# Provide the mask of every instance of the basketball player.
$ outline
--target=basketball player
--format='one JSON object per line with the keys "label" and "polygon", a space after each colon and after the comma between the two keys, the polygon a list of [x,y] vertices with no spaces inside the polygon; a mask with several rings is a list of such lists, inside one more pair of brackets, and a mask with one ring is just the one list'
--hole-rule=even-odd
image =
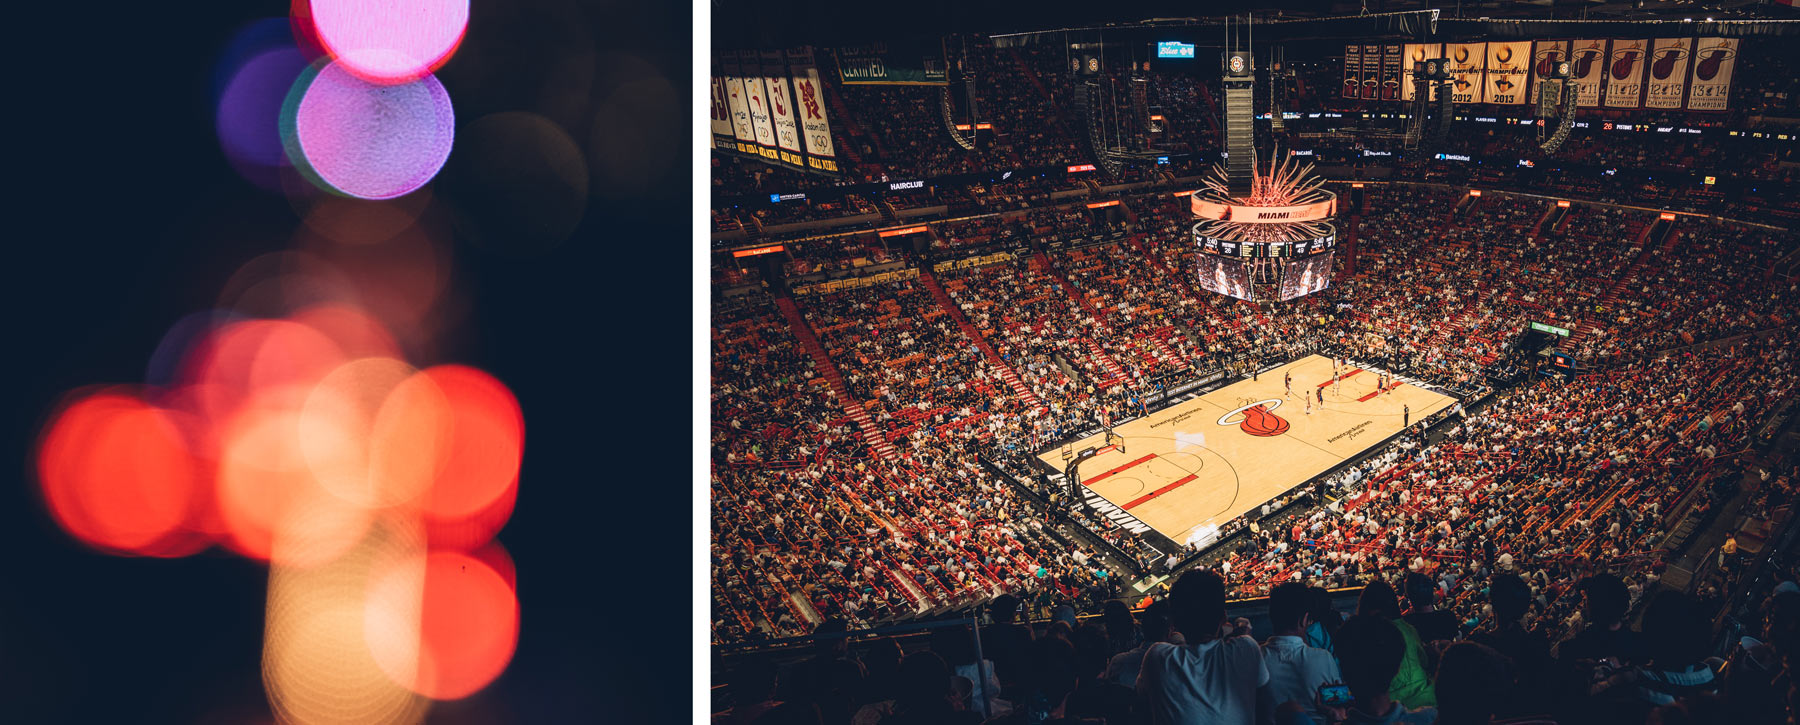
{"label": "basketball player", "polygon": [[1324,390],[1322,386],[1317,388],[1317,397],[1319,405],[1321,409],[1324,407]]}
{"label": "basketball player", "polygon": [[1291,372],[1289,373],[1284,373],[1284,386],[1285,390],[1284,397],[1292,397],[1291,392]]}
{"label": "basketball player", "polygon": [[1305,415],[1311,415],[1313,411],[1312,398],[1309,396],[1302,396],[1305,400]]}
{"label": "basketball player", "polygon": [[1410,419],[1410,409],[1409,405],[1403,405],[1403,427],[1409,425]]}

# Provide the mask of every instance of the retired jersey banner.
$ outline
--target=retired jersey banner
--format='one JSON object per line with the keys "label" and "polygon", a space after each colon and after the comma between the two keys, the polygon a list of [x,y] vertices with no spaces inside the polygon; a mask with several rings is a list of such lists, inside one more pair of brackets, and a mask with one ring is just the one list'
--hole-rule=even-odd
{"label": "retired jersey banner", "polygon": [[1447,44],[1447,54],[1450,60],[1450,72],[1453,78],[1452,89],[1452,102],[1458,104],[1484,103],[1483,85],[1486,56],[1486,43],[1481,43]]}
{"label": "retired jersey banner", "polygon": [[1527,103],[1526,94],[1530,59],[1531,43],[1527,42],[1491,42],[1486,44],[1487,53],[1484,95],[1488,104],[1521,105]]}
{"label": "retired jersey banner", "polygon": [[736,54],[728,52],[724,55],[722,67],[729,108],[731,115],[736,150],[741,154],[759,156],[754,129],[750,116],[747,90],[741,65]]}
{"label": "retired jersey banner", "polygon": [[834,51],[838,64],[840,82],[844,84],[948,85],[944,51],[941,40],[933,38],[921,41],[899,41],[840,47]]}
{"label": "retired jersey banner", "polygon": [[1344,78],[1342,94],[1345,99],[1360,99],[1361,89],[1362,45],[1346,45],[1344,60]]}
{"label": "retired jersey banner", "polygon": [[1571,52],[1573,66],[1571,82],[1575,95],[1575,101],[1578,108],[1599,108],[1603,84],[1607,73],[1607,40],[1574,40]]}
{"label": "retired jersey banner", "polygon": [[[1438,43],[1429,43],[1425,44],[1405,44],[1403,67],[1404,81],[1401,87],[1401,101],[1413,101],[1415,93],[1415,87],[1412,81],[1412,76],[1419,62],[1443,57],[1442,44]],[[1435,100],[1435,85],[1433,89],[1428,100]]]}
{"label": "retired jersey banner", "polygon": [[1728,109],[1728,100],[1735,63],[1739,47],[1739,40],[1726,38],[1702,38],[1697,40],[1687,104],[1688,110],[1711,111],[1722,111]]}
{"label": "retired jersey banner", "polygon": [[825,106],[825,97],[810,46],[788,52],[788,62],[795,92],[794,105],[803,138],[806,161],[811,170],[833,174],[839,172]]}
{"label": "retired jersey banner", "polygon": [[1370,100],[1378,100],[1380,96],[1380,75],[1382,56],[1382,47],[1378,45],[1362,45],[1361,99]]}
{"label": "retired jersey banner", "polygon": [[1644,98],[1644,107],[1660,109],[1682,109],[1691,63],[1693,38],[1654,39],[1650,48],[1648,80]]}
{"label": "retired jersey banner", "polygon": [[745,88],[745,95],[759,155],[771,162],[778,162],[779,157],[776,150],[774,130],[769,108],[767,92],[756,62],[750,60],[745,63],[746,76],[744,80]]}
{"label": "retired jersey banner", "polygon": [[1402,45],[1389,45],[1383,47],[1381,78],[1381,100],[1388,101],[1396,101],[1400,99],[1400,88],[1404,80],[1404,74],[1402,70],[1403,50]]}
{"label": "retired jersey banner", "polygon": [[1613,39],[1609,57],[1604,105],[1609,108],[1635,109],[1642,106],[1644,70],[1647,64],[1649,40],[1638,40]]}
{"label": "retired jersey banner", "polygon": [[713,149],[735,151],[735,141],[727,93],[725,89],[725,80],[718,72],[717,64],[715,62],[715,73],[710,79],[710,129],[713,139]]}
{"label": "retired jersey banner", "polygon": [[1550,77],[1556,64],[1570,59],[1570,42],[1565,40],[1541,40],[1532,42],[1532,75],[1529,99],[1535,103],[1541,94],[1545,79]]}
{"label": "retired jersey banner", "polygon": [[766,51],[761,54],[761,76],[768,94],[768,102],[779,162],[783,165],[800,170],[805,170],[806,166],[802,152],[801,135],[796,121],[789,81],[783,53],[779,51]]}

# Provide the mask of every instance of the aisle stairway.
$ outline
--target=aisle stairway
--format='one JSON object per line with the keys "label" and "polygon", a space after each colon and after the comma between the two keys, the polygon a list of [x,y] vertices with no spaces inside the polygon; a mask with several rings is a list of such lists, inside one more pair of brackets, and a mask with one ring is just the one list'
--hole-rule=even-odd
{"label": "aisle stairway", "polygon": [[849,417],[855,421],[872,450],[884,461],[898,461],[898,452],[880,432],[862,402],[854,398],[849,392],[838,369],[832,362],[791,297],[781,296],[776,298],[776,303],[789,325],[791,331],[811,357],[839,403]]}
{"label": "aisle stairway", "polygon": [[928,267],[921,267],[919,277],[920,281],[957,325],[964,335],[984,353],[1000,376],[1028,407],[1043,409],[1042,403],[998,353],[993,349],[962,313],[960,309],[944,290]]}

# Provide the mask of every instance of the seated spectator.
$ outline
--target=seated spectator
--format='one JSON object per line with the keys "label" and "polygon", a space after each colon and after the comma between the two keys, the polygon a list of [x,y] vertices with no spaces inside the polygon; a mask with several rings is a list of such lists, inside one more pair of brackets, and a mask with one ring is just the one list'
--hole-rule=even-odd
{"label": "seated spectator", "polygon": [[1275,703],[1298,702],[1315,723],[1325,723],[1325,714],[1317,708],[1316,697],[1320,686],[1341,681],[1338,665],[1330,652],[1306,645],[1304,633],[1311,620],[1307,612],[1308,587],[1296,582],[1289,582],[1276,586],[1268,598],[1270,623],[1275,633],[1262,644],[1264,661],[1270,675],[1269,691]]}
{"label": "seated spectator", "polygon": [[1102,724],[1103,720],[1072,717],[1067,714],[1067,705],[1072,694],[1076,691],[1079,679],[1076,648],[1068,642],[1053,636],[1031,642],[1028,669],[1022,685],[1025,694],[1017,700],[1011,715],[987,721],[991,725],[1055,725]]}
{"label": "seated spectator", "polygon": [[1137,720],[1134,713],[1136,701],[1134,690],[1102,677],[1112,653],[1109,640],[1102,626],[1090,623],[1080,627],[1074,632],[1078,685],[1068,697],[1065,710],[1070,717],[1092,718],[1110,723],[1129,723]]}
{"label": "seated spectator", "polygon": [[1399,673],[1407,644],[1398,627],[1393,621],[1379,614],[1358,614],[1345,622],[1336,635],[1339,666],[1352,697],[1350,705],[1337,715],[1342,723],[1357,725],[1399,723],[1409,725],[1428,725],[1436,720],[1436,708],[1407,709],[1389,695],[1389,687]]}
{"label": "seated spectator", "polygon": [[1147,650],[1137,684],[1140,701],[1155,725],[1172,725],[1178,723],[1228,723],[1269,722],[1273,716],[1273,704],[1268,693],[1269,675],[1257,644],[1248,637],[1221,638],[1226,625],[1224,581],[1215,573],[1199,570],[1183,574],[1171,590],[1172,618],[1188,643],[1181,645],[1158,643]]}

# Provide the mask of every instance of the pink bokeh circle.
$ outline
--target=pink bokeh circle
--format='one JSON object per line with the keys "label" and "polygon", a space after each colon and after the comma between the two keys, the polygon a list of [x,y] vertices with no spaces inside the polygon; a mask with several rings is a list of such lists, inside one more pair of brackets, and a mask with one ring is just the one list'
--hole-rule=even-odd
{"label": "pink bokeh circle", "polygon": [[307,81],[292,114],[289,150],[295,164],[333,191],[364,199],[390,199],[410,193],[431,180],[441,170],[454,141],[454,112],[447,91],[431,74],[399,85],[381,85],[358,78],[335,60]]}
{"label": "pink bokeh circle", "polygon": [[310,0],[310,20],[325,51],[355,76],[379,84],[405,83],[431,73],[449,59],[462,40],[469,18],[468,0]]}

